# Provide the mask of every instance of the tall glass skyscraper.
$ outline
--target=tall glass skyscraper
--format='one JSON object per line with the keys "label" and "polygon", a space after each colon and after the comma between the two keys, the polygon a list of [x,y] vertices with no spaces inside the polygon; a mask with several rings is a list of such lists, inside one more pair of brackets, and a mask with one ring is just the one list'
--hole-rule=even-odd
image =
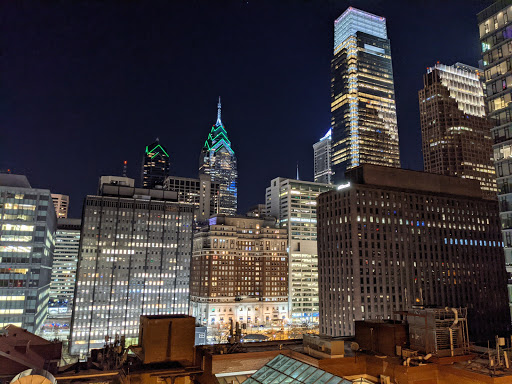
{"label": "tall glass skyscraper", "polygon": [[345,171],[349,169],[365,163],[396,167],[400,167],[399,145],[390,44],[387,34],[385,18],[350,7],[334,22],[334,55],[331,65],[331,90],[332,160],[333,182],[338,183],[343,180]]}
{"label": "tall glass skyscraper", "polygon": [[221,119],[221,103],[219,97],[217,121],[212,127],[201,152],[199,163],[199,174],[209,174],[212,182],[220,183],[219,209],[219,213],[229,215],[235,215],[237,211],[237,178],[238,178],[236,157]]}
{"label": "tall glass skyscraper", "polygon": [[486,98],[488,109],[488,115],[493,126],[491,132],[494,142],[493,147],[497,181],[498,196],[502,231],[504,244],[505,259],[508,275],[509,304],[512,314],[512,111],[511,107],[512,99],[512,0],[500,0],[478,14],[478,23],[486,85]]}
{"label": "tall glass skyscraper", "polygon": [[154,189],[157,186],[163,186],[165,178],[169,175],[170,162],[167,150],[159,143],[158,137],[155,142],[150,145],[146,146],[143,163],[142,176],[142,188]]}

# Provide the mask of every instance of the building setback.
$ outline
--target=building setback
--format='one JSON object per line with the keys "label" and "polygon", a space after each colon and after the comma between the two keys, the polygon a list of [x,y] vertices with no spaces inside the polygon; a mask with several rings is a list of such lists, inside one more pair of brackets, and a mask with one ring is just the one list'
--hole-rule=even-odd
{"label": "building setback", "polygon": [[400,167],[399,144],[390,43],[387,37],[386,18],[350,7],[334,22],[334,56],[331,63],[331,116],[332,138],[331,164],[333,175],[333,182],[337,184],[343,181],[345,171],[364,163]]}
{"label": "building setback", "polygon": [[313,145],[314,153],[314,181],[320,183],[331,184],[332,180],[331,157],[332,137],[331,135],[332,129],[329,129],[325,135],[316,143]]}
{"label": "building setback", "polygon": [[87,196],[84,202],[76,289],[71,327],[70,353],[74,354],[87,353],[91,348],[102,347],[106,337],[113,338],[118,334],[134,341],[139,337],[139,315],[177,314],[188,314],[190,261],[192,242],[193,205],[176,202],[178,194],[169,191],[133,188],[133,179],[102,177],[107,184],[100,182],[100,194],[96,196]]}
{"label": "building setback", "polygon": [[511,31],[512,13],[512,0],[500,0],[478,14],[478,23],[486,85],[486,99],[489,117],[493,126],[491,132],[494,142],[493,146],[500,213],[502,233],[504,245],[505,259],[508,275],[509,303],[512,313],[512,158],[512,116],[510,106],[512,99],[512,35]]}
{"label": "building setback", "polygon": [[56,221],[56,215],[49,190],[32,188],[24,175],[0,174],[0,328],[9,324],[24,328],[31,332],[37,332],[42,325],[47,313]]}
{"label": "building setback", "polygon": [[272,180],[270,185],[266,190],[266,197],[267,215],[277,217],[279,227],[287,229],[289,249],[288,290],[289,294],[288,303],[290,315],[294,322],[311,322],[318,323],[319,304],[318,299],[318,263],[317,240],[317,205],[316,198],[322,193],[333,189],[331,185],[291,179],[277,178]]}
{"label": "building setback", "polygon": [[437,64],[433,67],[428,68],[427,73],[423,76],[424,88],[419,91],[419,100],[424,170],[427,172],[478,180],[485,197],[496,199],[496,186],[494,166],[492,158],[492,149],[491,124],[486,116],[483,86],[479,78],[480,73],[478,69],[459,63],[452,66]]}
{"label": "building setback", "polygon": [[157,186],[163,186],[165,178],[169,175],[170,162],[169,155],[166,149],[159,143],[158,137],[155,142],[150,145],[146,146],[145,152],[143,160],[141,183],[143,188],[153,189]]}
{"label": "building setback", "polygon": [[201,174],[198,179],[172,176],[167,177],[164,182],[164,190],[177,192],[178,196],[178,201],[193,204],[195,208],[194,217],[196,221],[203,222],[208,219],[213,215],[219,213],[219,204],[220,184],[212,181],[210,176],[205,174]]}
{"label": "building setback", "polygon": [[225,128],[221,120],[221,103],[219,96],[217,122],[213,125],[201,151],[199,162],[199,175],[209,175],[212,183],[219,183],[219,214],[234,215],[237,213],[237,187],[238,183],[237,160],[229,139]]}
{"label": "building setback", "polygon": [[51,194],[51,198],[52,198],[56,213],[58,219],[63,218],[67,218],[68,214],[69,204],[69,197],[68,195],[56,194]]}
{"label": "building setback", "polygon": [[53,255],[53,263],[50,287],[50,301],[57,301],[55,307],[67,307],[71,313],[76,281],[76,273],[79,251],[81,223],[80,219],[58,219],[57,224],[57,229],[55,237],[55,245]]}
{"label": "building setback", "polygon": [[254,325],[269,324],[274,321],[288,320],[288,275],[287,234],[285,229],[278,229],[274,218],[259,218],[218,215],[211,218],[209,224],[194,235],[194,243],[191,267],[190,302],[190,314],[195,317],[197,322],[204,325],[227,324],[231,320]]}
{"label": "building setback", "polygon": [[371,165],[364,165],[346,173],[348,182],[339,186],[337,190],[321,194],[318,199],[318,230],[320,317],[320,333],[336,336],[354,334],[354,320],[390,319],[394,311],[407,310],[413,305],[430,305],[456,307],[468,307],[469,329],[473,340],[486,340],[507,330],[511,324],[507,304],[506,276],[498,216],[497,202],[483,198],[477,181]]}

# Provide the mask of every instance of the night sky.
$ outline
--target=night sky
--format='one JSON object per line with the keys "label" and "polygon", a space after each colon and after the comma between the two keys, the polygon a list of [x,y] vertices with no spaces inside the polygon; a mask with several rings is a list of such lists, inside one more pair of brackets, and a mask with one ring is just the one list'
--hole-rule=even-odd
{"label": "night sky", "polygon": [[170,151],[173,175],[196,178],[200,151],[216,116],[217,96],[222,96],[222,118],[238,159],[239,185],[239,210],[242,214],[252,205],[264,202],[265,189],[273,177],[294,177],[298,160],[302,179],[311,180],[313,176],[313,145],[330,126],[330,61],[332,57],[333,21],[350,5],[387,18],[388,36],[391,40],[402,166],[411,169],[422,169],[420,125],[417,92],[422,86],[422,74],[437,61],[448,65],[459,61],[476,66],[480,55],[476,14],[494,1],[473,0],[441,1],[369,1],[285,0],[213,1],[6,1],[0,2],[0,169],[27,175],[32,186],[71,195],[71,217],[80,217],[84,195],[95,193],[99,175],[121,175],[123,159],[128,161],[128,175],[139,181],[144,148],[157,138]]}

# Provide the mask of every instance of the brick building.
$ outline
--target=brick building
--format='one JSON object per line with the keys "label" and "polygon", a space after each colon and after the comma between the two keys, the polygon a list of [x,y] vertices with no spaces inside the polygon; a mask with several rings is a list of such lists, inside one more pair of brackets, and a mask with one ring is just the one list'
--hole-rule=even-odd
{"label": "brick building", "polygon": [[217,215],[212,217],[207,225],[194,235],[193,253],[191,266],[190,303],[190,313],[200,323],[206,325],[227,324],[230,320],[257,325],[288,319],[288,277],[287,230],[276,228],[275,219]]}

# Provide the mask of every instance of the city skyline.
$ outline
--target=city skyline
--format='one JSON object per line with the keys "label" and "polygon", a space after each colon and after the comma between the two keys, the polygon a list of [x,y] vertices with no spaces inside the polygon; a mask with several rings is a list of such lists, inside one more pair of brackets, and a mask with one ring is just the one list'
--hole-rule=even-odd
{"label": "city skyline", "polygon": [[[124,13],[117,24],[126,37],[100,27],[102,22],[114,9],[107,4],[94,9],[83,6],[36,6],[22,10],[13,5],[7,7],[9,34],[4,56],[10,59],[5,62],[7,96],[16,96],[6,104],[2,123],[8,128],[0,168],[27,175],[34,185],[70,195],[71,206],[70,217],[79,217],[83,197],[93,189],[98,176],[108,174],[122,175],[124,160],[128,160],[128,175],[136,179],[140,169],[140,142],[147,143],[159,137],[169,150],[172,164],[171,174],[187,177],[195,177],[196,156],[211,125],[212,101],[221,93],[225,107],[224,119],[239,157],[239,213],[262,201],[264,188],[273,177],[294,177],[298,159],[301,178],[313,181],[312,146],[329,128],[329,77],[332,48],[332,23],[349,5],[386,17],[393,59],[402,163],[404,168],[421,169],[419,112],[414,97],[421,86],[421,75],[427,66],[438,60],[448,63],[460,61],[476,66],[480,55],[475,15],[492,2],[469,4],[455,1],[442,7],[445,14],[454,16],[454,22],[424,36],[420,32],[435,7],[404,4],[376,4],[360,1],[316,6],[306,3],[289,6],[271,3],[279,17],[266,14],[266,3],[259,4],[231,2],[215,7],[206,5],[200,9],[160,4],[153,10],[137,5],[123,6]],[[43,29],[41,39],[56,42],[52,47],[42,46],[37,61],[31,44],[38,28],[18,29],[16,20],[39,20],[42,15],[58,27]],[[179,42],[175,41],[173,23],[164,23],[157,9],[170,17],[181,17],[180,27],[197,17],[199,30],[188,37],[179,33]],[[127,38],[133,38],[133,31],[129,26],[134,14],[141,15],[142,26],[152,24],[159,32],[135,39],[136,50],[127,49]],[[68,161],[55,163],[56,156],[45,150],[50,143],[40,132],[50,128],[55,132],[50,138]],[[257,144],[263,144],[268,155],[264,167],[260,167],[248,154]],[[197,48],[205,48],[210,71],[197,72],[201,67],[191,61]],[[21,140],[20,132],[28,132],[23,142],[32,155],[25,158],[16,157],[13,150]],[[424,41],[438,38],[442,43],[419,50],[411,45],[410,38],[402,35],[405,30],[416,38],[415,44],[422,47]],[[93,43],[104,37],[117,56],[114,60]],[[191,82],[191,90],[200,82],[205,89],[199,95],[190,93],[174,73]],[[299,47],[309,54],[290,69],[288,58],[296,56]],[[69,35],[64,37],[61,17],[68,17],[74,28]],[[297,153],[294,157],[281,152],[282,140],[287,140]],[[405,15],[421,11],[427,17],[413,23]],[[219,32],[202,41],[202,33],[212,27],[212,22]],[[159,59],[163,61],[148,71],[133,71]],[[170,43],[183,64],[164,50]],[[74,10],[82,10],[85,22],[74,19]],[[231,17],[237,24],[230,27],[223,25]],[[237,28],[241,24],[239,36],[233,36],[231,28]],[[99,28],[89,37],[89,24]],[[64,145],[77,140],[82,142],[81,146]],[[33,94],[42,94],[44,98],[31,99]],[[18,59],[24,60],[25,66],[16,65]],[[55,176],[49,174],[44,169],[54,169]],[[251,41],[250,48],[245,48],[244,41]],[[95,158],[91,153],[102,153],[102,157]],[[269,139],[269,133],[276,133],[275,139]],[[21,101],[27,109],[20,110]]]}

